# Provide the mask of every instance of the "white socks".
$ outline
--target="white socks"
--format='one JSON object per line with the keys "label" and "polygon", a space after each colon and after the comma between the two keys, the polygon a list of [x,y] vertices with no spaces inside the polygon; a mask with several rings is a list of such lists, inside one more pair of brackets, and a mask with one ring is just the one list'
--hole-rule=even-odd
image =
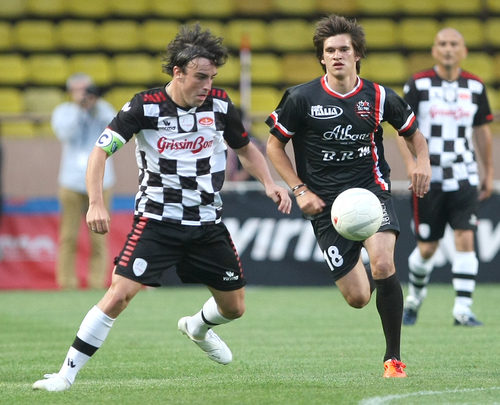
{"label": "white socks", "polygon": [[[102,346],[115,320],[109,317],[95,305],[86,315],[81,324],[76,337],[70,348],[58,374],[67,379],[70,384],[73,384],[77,374],[80,370],[97,350]],[[220,314],[215,300],[212,296],[203,306],[202,310],[187,319],[187,327],[192,336],[198,339],[202,340],[210,328],[214,326],[227,323],[231,321]]]}
{"label": "white socks", "polygon": [[478,272],[478,260],[474,251],[471,252],[456,252],[452,264],[453,284],[456,294],[453,311],[453,315],[457,318],[463,315],[471,315],[472,295],[475,289],[476,279]]}
{"label": "white socks", "polygon": [[[453,286],[456,292],[453,314],[456,318],[465,315],[471,315],[472,295],[475,289],[476,279],[478,272],[478,260],[474,251],[468,252],[462,252],[458,251],[454,253],[452,266]],[[406,298],[405,306],[418,310],[427,293],[427,287],[434,265],[433,257],[427,260],[423,259],[417,246],[409,257],[408,262],[410,271],[409,276],[408,294]]]}
{"label": "white socks", "polygon": [[427,288],[434,265],[433,257],[426,260],[420,255],[420,251],[417,246],[410,255],[408,259],[409,271],[408,295],[406,299],[406,305],[417,311],[427,293]]}
{"label": "white socks", "polygon": [[102,345],[108,334],[113,324],[114,319],[109,317],[105,314],[95,305],[87,314],[81,324],[74,342],[68,351],[66,358],[58,374],[66,378],[72,385],[77,374],[95,352]]}
{"label": "white socks", "polygon": [[214,326],[230,322],[231,320],[224,317],[219,312],[215,299],[212,296],[203,306],[202,310],[187,319],[187,328],[189,332],[194,338],[202,340],[205,336],[207,331]]}

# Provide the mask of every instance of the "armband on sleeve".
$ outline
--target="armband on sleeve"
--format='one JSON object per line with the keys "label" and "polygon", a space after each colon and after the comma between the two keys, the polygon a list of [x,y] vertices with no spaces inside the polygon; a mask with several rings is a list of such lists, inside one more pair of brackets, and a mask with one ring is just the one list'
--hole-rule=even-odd
{"label": "armband on sleeve", "polygon": [[106,152],[108,156],[110,156],[123,146],[127,141],[117,133],[113,131],[109,128],[106,128],[96,142],[96,146],[102,149]]}

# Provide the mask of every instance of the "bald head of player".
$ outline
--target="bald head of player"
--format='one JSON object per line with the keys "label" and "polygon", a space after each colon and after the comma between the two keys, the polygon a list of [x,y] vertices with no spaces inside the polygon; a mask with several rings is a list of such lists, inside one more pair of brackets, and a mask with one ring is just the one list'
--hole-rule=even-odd
{"label": "bald head of player", "polygon": [[436,35],[432,50],[432,56],[436,61],[438,74],[442,77],[448,80],[456,80],[460,70],[460,65],[467,55],[467,50],[464,38],[460,32],[453,28],[448,27],[440,30]]}

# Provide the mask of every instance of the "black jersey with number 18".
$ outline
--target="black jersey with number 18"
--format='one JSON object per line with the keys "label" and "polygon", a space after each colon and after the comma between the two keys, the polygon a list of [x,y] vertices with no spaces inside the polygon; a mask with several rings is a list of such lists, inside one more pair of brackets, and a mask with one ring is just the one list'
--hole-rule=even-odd
{"label": "black jersey with number 18", "polygon": [[285,143],[292,139],[297,173],[313,192],[317,194],[329,205],[341,191],[351,187],[361,187],[369,189],[379,195],[390,191],[390,169],[384,157],[382,121],[387,121],[403,136],[410,136],[417,130],[417,124],[415,115],[407,103],[392,90],[375,83],[359,78],[354,89],[345,95],[331,90],[324,76],[288,89],[276,109],[266,120],[272,134]]}

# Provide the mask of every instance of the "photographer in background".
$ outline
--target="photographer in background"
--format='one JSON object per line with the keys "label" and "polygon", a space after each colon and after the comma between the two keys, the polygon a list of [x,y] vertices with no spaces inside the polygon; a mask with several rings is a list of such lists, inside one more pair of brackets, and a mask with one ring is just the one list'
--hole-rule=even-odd
{"label": "photographer in background", "polygon": [[[88,157],[95,144],[96,140],[116,113],[113,107],[99,96],[99,90],[93,83],[91,77],[83,73],[77,73],[67,78],[66,87],[71,100],[61,104],[55,108],[52,115],[51,124],[55,134],[62,143],[62,154],[59,172],[59,198],[61,205],[59,245],[59,253],[57,265],[57,281],[61,289],[74,289],[79,287],[78,279],[76,273],[76,259],[78,236],[81,222],[84,218],[88,208],[88,197],[85,183],[85,179]],[[91,249],[91,254],[89,261],[88,280],[87,284],[89,288],[104,288],[106,280],[106,268],[108,264],[107,240],[105,235],[89,232]],[[108,207],[111,199],[111,188],[114,182],[114,173],[111,160],[108,160],[103,183],[105,200]]]}

